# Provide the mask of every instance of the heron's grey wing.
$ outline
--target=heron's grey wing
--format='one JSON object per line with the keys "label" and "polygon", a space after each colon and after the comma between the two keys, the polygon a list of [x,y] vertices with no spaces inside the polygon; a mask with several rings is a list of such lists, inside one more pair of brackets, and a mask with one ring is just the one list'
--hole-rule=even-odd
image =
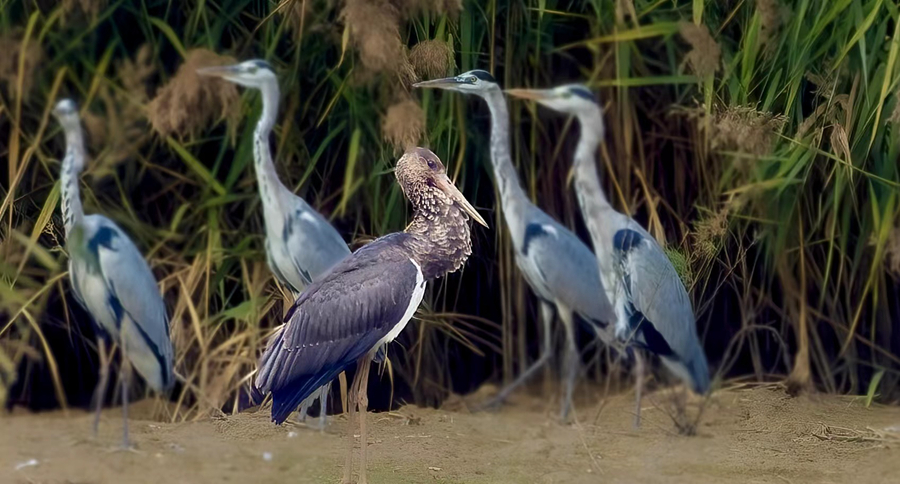
{"label": "heron's grey wing", "polygon": [[558,223],[528,223],[519,256],[528,280],[540,297],[551,302],[559,301],[571,310],[596,325],[599,335],[610,343],[612,339],[606,333],[606,327],[615,320],[615,315],[602,284],[596,257],[593,252],[570,231]]}
{"label": "heron's grey wing", "polygon": [[320,277],[351,253],[346,242],[328,221],[299,198],[299,202],[286,221],[283,230],[283,238],[288,241],[288,249],[293,263],[300,274],[309,279],[306,285]]}
{"label": "heron's grey wing", "polygon": [[97,255],[101,274],[110,294],[110,302],[116,315],[120,339],[127,356],[136,369],[156,391],[164,391],[172,386],[173,349],[170,338],[167,312],[155,279],[144,258],[130,239],[111,221],[105,218],[88,243],[89,249]]}
{"label": "heron's grey wing", "polygon": [[617,231],[613,240],[614,249],[620,258],[624,292],[627,302],[628,327],[626,332],[631,334],[639,344],[662,357],[664,362],[679,376],[689,381],[698,393],[704,393],[710,384],[706,359],[697,335],[695,319],[689,297],[676,271],[657,242],[643,230],[628,228]]}
{"label": "heron's grey wing", "polygon": [[279,424],[305,399],[315,390],[334,378],[384,341],[396,336],[412,315],[421,300],[425,284],[421,270],[408,256],[391,245],[396,239],[382,238],[364,247],[340,263],[322,279],[313,282],[300,296],[288,314],[288,321],[270,341],[261,360],[255,384],[260,392],[273,394],[272,419]]}

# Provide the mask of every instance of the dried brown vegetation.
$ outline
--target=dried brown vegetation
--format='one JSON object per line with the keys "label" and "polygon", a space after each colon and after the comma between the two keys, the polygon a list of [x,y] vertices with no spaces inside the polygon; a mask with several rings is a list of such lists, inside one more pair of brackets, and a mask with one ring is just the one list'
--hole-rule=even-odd
{"label": "dried brown vegetation", "polygon": [[23,66],[21,70],[23,97],[27,96],[33,85],[35,72],[43,57],[43,52],[38,42],[32,40],[25,43],[19,34],[8,34],[0,38],[0,61],[0,84],[4,85],[9,95],[14,98],[18,97],[20,62]]}
{"label": "dried brown vegetation", "polygon": [[410,52],[409,59],[417,75],[421,79],[430,79],[447,76],[453,73],[456,68],[453,49],[448,43],[438,40],[425,40],[415,45]]}
{"label": "dried brown vegetation", "polygon": [[888,239],[886,250],[886,258],[889,264],[890,270],[900,278],[900,226],[895,226]]}
{"label": "dried brown vegetation", "polygon": [[149,79],[156,73],[152,61],[152,50],[149,44],[145,44],[137,53],[133,60],[126,59],[119,63],[116,72],[117,79],[121,85],[121,89],[114,89],[106,83],[98,91],[98,96],[106,108],[101,116],[87,111],[84,116],[84,123],[92,145],[102,151],[91,164],[94,176],[101,177],[109,172],[119,163],[134,155],[146,142],[150,137],[145,127],[145,118],[143,108],[149,100],[147,85]]}
{"label": "dried brown vegetation", "polygon": [[424,135],[426,123],[425,114],[417,102],[412,99],[406,99],[398,102],[389,107],[382,121],[382,132],[384,139],[395,147],[395,151],[404,151],[417,145]]}
{"label": "dried brown vegetation", "polygon": [[91,18],[95,18],[102,10],[108,4],[108,0],[62,0],[61,4],[64,12],[69,15],[77,10],[82,11]]}
{"label": "dried brown vegetation", "polygon": [[340,14],[341,19],[350,30],[350,37],[365,70],[374,73],[395,73],[405,85],[415,81],[415,72],[410,63],[400,36],[400,24],[401,14],[399,9],[388,0],[347,0]]}
{"label": "dried brown vegetation", "polygon": [[728,207],[721,209],[717,212],[707,215],[695,223],[693,233],[695,252],[703,260],[707,261],[712,259],[718,254],[727,233],[728,225]]}
{"label": "dried brown vegetation", "polygon": [[756,7],[760,17],[760,24],[759,39],[760,45],[764,46],[768,52],[775,45],[775,41],[786,18],[790,13],[786,6],[780,4],[775,0],[756,0]]}
{"label": "dried brown vegetation", "polygon": [[715,115],[711,124],[711,137],[713,148],[718,149],[736,149],[746,153],[762,156],[771,152],[775,136],[780,132],[786,121],[786,117],[768,112],[759,111],[749,106],[740,106],[736,107],[730,107]]}
{"label": "dried brown vegetation", "polygon": [[679,31],[682,38],[693,48],[685,56],[684,61],[691,66],[691,68],[696,75],[700,77],[705,77],[713,74],[719,69],[721,54],[721,48],[710,34],[708,28],[704,25],[699,26],[689,22],[681,22]]}
{"label": "dried brown vegetation", "polygon": [[227,118],[231,126],[236,125],[236,119],[239,114],[239,96],[237,88],[234,84],[219,79],[199,76],[196,71],[203,67],[228,64],[236,62],[232,57],[219,55],[206,49],[195,49],[187,52],[187,57],[173,78],[157,92],[156,96],[148,106],[148,118],[155,131],[161,136],[169,136],[175,134],[181,136],[192,135],[221,118]]}

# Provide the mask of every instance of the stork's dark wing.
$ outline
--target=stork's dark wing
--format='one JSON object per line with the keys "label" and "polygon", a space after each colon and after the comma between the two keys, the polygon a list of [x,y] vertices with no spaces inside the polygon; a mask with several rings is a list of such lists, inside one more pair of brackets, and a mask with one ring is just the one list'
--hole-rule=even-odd
{"label": "stork's dark wing", "polygon": [[340,373],[376,347],[407,314],[411,315],[420,301],[425,281],[419,268],[398,245],[403,238],[386,237],[367,245],[337,265],[332,272],[306,289],[291,309],[288,320],[279,333],[272,338],[261,360],[256,385],[260,392],[273,394],[272,420],[282,423],[294,409],[317,388],[332,380]]}

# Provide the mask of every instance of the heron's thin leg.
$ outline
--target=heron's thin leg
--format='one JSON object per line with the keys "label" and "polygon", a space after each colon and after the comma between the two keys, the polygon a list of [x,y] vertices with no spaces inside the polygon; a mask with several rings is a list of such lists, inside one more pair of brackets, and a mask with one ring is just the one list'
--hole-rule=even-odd
{"label": "heron's thin leg", "polygon": [[636,394],[636,401],[634,423],[634,428],[636,429],[640,428],[641,420],[641,406],[642,394],[644,379],[644,362],[639,350],[635,349],[633,352],[635,360]]}
{"label": "heron's thin leg", "polygon": [[123,441],[122,448],[127,450],[130,446],[128,431],[128,397],[129,363],[126,357],[123,346],[121,354],[122,358],[120,369],[120,381],[122,394],[123,410]]}
{"label": "heron's thin leg", "polygon": [[354,446],[354,437],[355,433],[354,416],[356,412],[358,397],[358,382],[361,376],[361,366],[358,364],[357,372],[349,388],[348,401],[348,421],[347,425],[348,441],[348,450],[345,462],[344,472],[342,484],[352,484],[352,457]]}
{"label": "heron's thin leg", "polygon": [[307,416],[309,407],[311,403],[315,398],[318,392],[312,394],[312,395],[308,397],[302,402],[298,411],[298,422],[302,423],[306,421]]}
{"label": "heron's thin leg", "polygon": [[98,383],[94,393],[94,403],[95,409],[92,429],[94,438],[96,438],[98,431],[100,416],[103,404],[103,398],[105,394],[109,375],[109,364],[105,340],[102,337],[98,338],[99,370],[99,374]]}
{"label": "heron's thin leg", "polygon": [[327,423],[327,404],[331,387],[331,381],[323,386],[321,390],[320,401],[320,414],[319,418],[320,422],[320,431],[324,431]]}
{"label": "heron's thin leg", "polygon": [[360,364],[362,375],[360,379],[358,394],[359,416],[360,438],[360,473],[359,484],[367,484],[367,433],[366,422],[368,398],[367,397],[367,391],[368,377],[371,364],[371,358],[365,356]]}
{"label": "heron's thin leg", "polygon": [[563,323],[566,338],[564,354],[563,373],[564,383],[562,405],[560,414],[560,418],[563,423],[567,423],[572,406],[572,401],[575,381],[580,367],[580,357],[575,339],[575,330],[571,311],[566,309],[560,308],[559,315]]}
{"label": "heron's thin leg", "polygon": [[514,390],[527,381],[542,367],[548,362],[552,352],[551,347],[552,334],[551,329],[552,325],[553,307],[549,303],[541,302],[543,333],[541,353],[540,357],[528,368],[511,383],[500,391],[497,395],[481,405],[482,408],[491,407],[502,403]]}

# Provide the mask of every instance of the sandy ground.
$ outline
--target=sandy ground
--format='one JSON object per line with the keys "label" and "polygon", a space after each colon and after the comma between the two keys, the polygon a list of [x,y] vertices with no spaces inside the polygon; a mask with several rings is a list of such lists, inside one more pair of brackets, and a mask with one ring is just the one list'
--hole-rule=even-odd
{"label": "sandy ground", "polygon": [[[556,424],[553,404],[525,394],[494,413],[469,413],[460,399],[440,410],[405,407],[393,413],[370,414],[369,453],[371,483],[695,483],[743,482],[748,483],[900,483],[900,407],[864,407],[862,399],[819,395],[790,398],[775,386],[718,391],[706,409],[696,437],[679,436],[664,409],[670,394],[657,392],[644,402],[644,427],[632,431],[632,397],[628,394],[579,402],[576,425]],[[110,452],[120,439],[121,423],[119,409],[105,410],[98,439],[88,438],[90,417],[82,412],[30,414],[21,410],[0,419],[0,483],[282,483],[339,483],[343,464],[345,417],[334,417],[324,434],[292,423],[278,428],[269,422],[266,411],[178,424],[139,419],[153,403],[142,402],[135,407],[131,428],[137,452]]]}

